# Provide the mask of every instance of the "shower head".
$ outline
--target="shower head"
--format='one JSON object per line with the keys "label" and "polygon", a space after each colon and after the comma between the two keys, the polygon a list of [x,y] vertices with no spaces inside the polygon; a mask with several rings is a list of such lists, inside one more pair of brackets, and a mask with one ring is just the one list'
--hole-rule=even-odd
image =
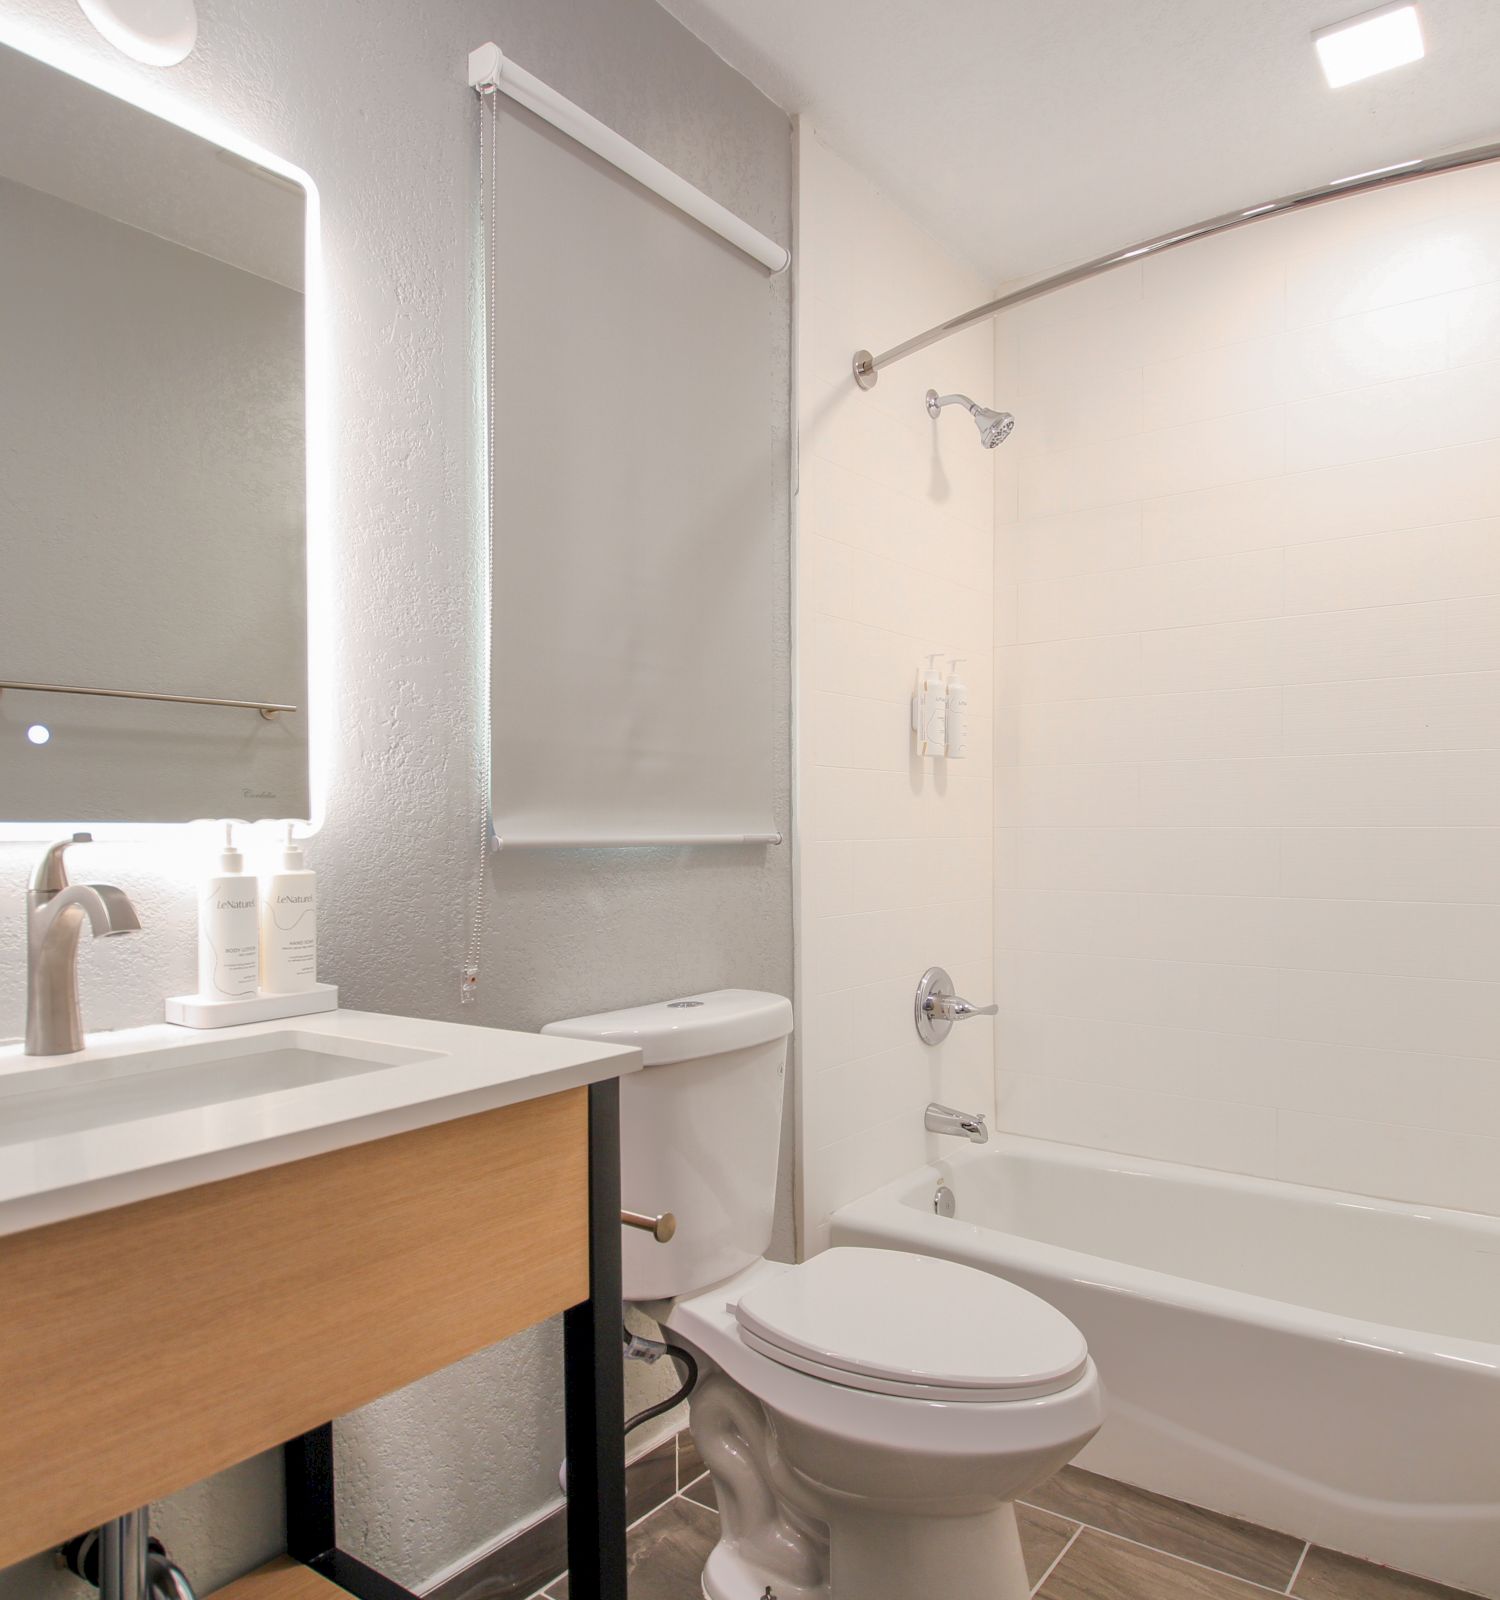
{"label": "shower head", "polygon": [[994,449],[1009,436],[1016,422],[1012,414],[986,408],[962,394],[939,396],[936,390],[929,389],[925,396],[928,414],[936,420],[944,406],[955,404],[963,406],[974,419],[979,431],[981,444],[988,449]]}

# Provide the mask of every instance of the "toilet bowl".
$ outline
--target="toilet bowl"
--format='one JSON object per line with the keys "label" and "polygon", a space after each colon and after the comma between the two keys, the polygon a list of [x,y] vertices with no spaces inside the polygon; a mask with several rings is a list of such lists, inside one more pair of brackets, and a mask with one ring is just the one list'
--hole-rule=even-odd
{"label": "toilet bowl", "polygon": [[704,1593],[715,1600],[782,1600],[906,1600],[929,1594],[948,1600],[1021,1600],[1031,1589],[1021,1558],[1013,1501],[1053,1475],[1091,1438],[1103,1419],[1100,1385],[1082,1338],[1060,1313],[1027,1292],[973,1268],[900,1252],[839,1247],[794,1268],[762,1261],[712,1290],[658,1308],[668,1337],[693,1351],[703,1375],[690,1409],[692,1433],[718,1490],[722,1536],[704,1575]]}
{"label": "toilet bowl", "polygon": [[1081,1334],[1056,1308],[1014,1285],[965,1265],[897,1251],[837,1247],[796,1266],[767,1261],[790,1006],[779,996],[722,991],[550,1025],[545,1031],[639,1046],[646,1069],[621,1081],[622,1195],[631,1210],[674,1212],[678,1231],[666,1245],[629,1232],[623,1242],[625,1290],[700,1366],[689,1422],[718,1496],[722,1533],[702,1576],[707,1600],[1020,1600],[1029,1593],[1013,1502],[1052,1475],[1086,1444],[1102,1422],[1101,1386]]}

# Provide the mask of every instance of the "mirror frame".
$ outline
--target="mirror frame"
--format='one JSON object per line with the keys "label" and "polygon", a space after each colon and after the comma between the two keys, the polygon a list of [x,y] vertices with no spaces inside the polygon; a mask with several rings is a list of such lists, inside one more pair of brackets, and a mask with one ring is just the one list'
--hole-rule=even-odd
{"label": "mirror frame", "polygon": [[[0,13],[0,46],[10,48],[294,182],[305,194],[304,312],[306,505],[308,770],[310,820],[297,824],[298,838],[318,833],[326,816],[333,707],[333,667],[337,654],[331,576],[330,357],[326,332],[326,290],[322,261],[319,190],[306,170],[246,138],[202,107],[117,61],[44,34],[35,24]],[[202,825],[198,822],[109,823],[86,817],[0,822],[0,842],[44,842],[76,830],[89,830],[96,840],[187,840]]]}

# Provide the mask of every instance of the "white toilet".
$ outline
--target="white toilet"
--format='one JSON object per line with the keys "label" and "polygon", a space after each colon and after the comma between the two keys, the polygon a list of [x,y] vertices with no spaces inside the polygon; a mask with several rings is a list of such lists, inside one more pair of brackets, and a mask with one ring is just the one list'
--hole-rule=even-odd
{"label": "white toilet", "polygon": [[1081,1334],[1061,1313],[1021,1288],[965,1265],[894,1251],[834,1248],[796,1267],[768,1262],[791,1005],[779,995],[726,990],[550,1024],[544,1032],[636,1045],[646,1069],[621,1081],[622,1197],[632,1211],[675,1214],[677,1233],[666,1245],[632,1228],[624,1234],[624,1292],[699,1360],[701,1377],[690,1406],[692,1433],[716,1484],[723,1531],[702,1578],[708,1600],[1018,1600],[1029,1593],[1012,1502],[1056,1472],[1092,1437],[1103,1419],[1100,1384]]}

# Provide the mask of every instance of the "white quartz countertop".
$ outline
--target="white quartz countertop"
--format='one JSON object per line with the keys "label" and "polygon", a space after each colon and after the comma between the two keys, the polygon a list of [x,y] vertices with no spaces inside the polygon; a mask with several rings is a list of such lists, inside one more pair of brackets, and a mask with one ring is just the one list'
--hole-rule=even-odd
{"label": "white quartz countertop", "polygon": [[165,1024],[89,1036],[86,1050],[62,1057],[27,1057],[18,1045],[0,1047],[0,1236],[621,1076],[640,1069],[640,1050],[565,1038],[366,1012],[342,1011],[203,1032]]}

